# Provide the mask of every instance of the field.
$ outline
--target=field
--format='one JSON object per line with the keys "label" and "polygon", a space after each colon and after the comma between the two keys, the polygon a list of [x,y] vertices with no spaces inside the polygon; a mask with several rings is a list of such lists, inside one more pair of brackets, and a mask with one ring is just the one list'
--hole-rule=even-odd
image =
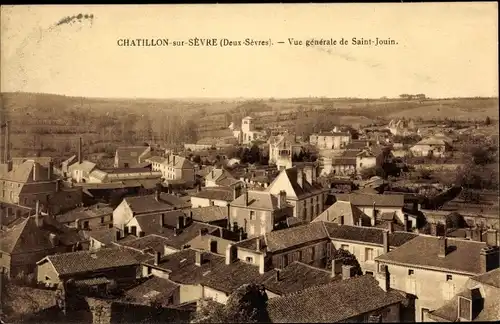
{"label": "field", "polygon": [[[333,124],[349,125],[355,127],[369,125],[374,123],[383,124],[394,118],[414,118],[420,121],[452,119],[484,121],[487,116],[494,121],[498,120],[498,98],[468,98],[412,100],[393,99],[319,98],[264,99],[127,99],[81,98],[47,94],[21,93],[1,93],[2,112],[11,123],[13,155],[45,154],[63,156],[75,151],[78,136],[82,136],[87,144],[88,153],[97,153],[104,150],[93,147],[106,145],[112,147],[123,143],[138,144],[146,141],[173,144],[181,142],[191,142],[203,137],[230,136],[227,126],[233,121],[237,126],[241,118],[247,115],[253,115],[257,127],[282,126],[303,134],[313,131],[326,130]],[[297,127],[308,124],[307,130]]]}

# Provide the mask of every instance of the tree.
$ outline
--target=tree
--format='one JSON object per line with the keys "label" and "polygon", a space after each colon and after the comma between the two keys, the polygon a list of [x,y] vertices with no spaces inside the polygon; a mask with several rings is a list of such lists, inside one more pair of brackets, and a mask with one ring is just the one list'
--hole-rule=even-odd
{"label": "tree", "polygon": [[432,178],[432,170],[425,168],[423,168],[419,170],[419,178],[428,180]]}
{"label": "tree", "polygon": [[375,166],[377,167],[373,167],[362,169],[360,173],[360,174],[363,179],[369,179],[374,176],[378,176],[383,178],[387,177],[383,168],[379,166]]}
{"label": "tree", "polygon": [[487,125],[487,126],[491,124],[491,120],[489,116],[487,116],[485,120],[485,125]]}
{"label": "tree", "polygon": [[242,286],[232,293],[228,299],[226,305],[221,305],[210,301],[204,304],[197,313],[193,322],[198,323],[259,323],[270,322],[269,316],[267,310],[267,305],[268,297],[263,286],[254,284],[247,284]]}
{"label": "tree", "polygon": [[485,165],[491,162],[492,158],[491,160],[490,148],[479,145],[475,145],[470,149],[470,153],[472,157],[473,162],[478,165]]}
{"label": "tree", "polygon": [[451,213],[445,217],[446,227],[449,229],[453,229],[462,228],[466,226],[466,224],[465,220],[463,216],[456,212],[452,212],[454,213]]}
{"label": "tree", "polygon": [[354,267],[354,271],[355,275],[361,275],[363,274],[361,268],[361,267],[355,255],[354,255],[348,251],[343,249],[336,249],[328,259],[327,263],[326,268],[331,270],[332,262],[332,260],[339,260],[341,261],[343,265],[349,265]]}

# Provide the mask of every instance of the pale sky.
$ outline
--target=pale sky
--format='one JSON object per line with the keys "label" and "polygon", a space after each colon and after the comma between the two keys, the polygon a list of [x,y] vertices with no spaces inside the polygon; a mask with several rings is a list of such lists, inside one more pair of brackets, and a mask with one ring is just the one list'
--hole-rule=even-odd
{"label": "pale sky", "polygon": [[[300,4],[191,5],[43,6],[1,6],[1,91],[40,92],[93,97],[132,97],[155,98],[207,97],[303,97],[312,96],[377,98],[383,96],[393,97],[403,93],[422,93],[433,97],[498,96],[498,19],[496,2],[484,3]],[[118,47],[118,38],[167,38],[171,40],[185,40],[195,37],[242,40],[248,38],[287,42],[288,37],[305,40],[312,38],[336,39],[345,38],[390,38],[397,41],[399,45],[381,47],[341,46],[292,47],[286,44],[276,44],[270,47]],[[94,14],[92,22],[53,27],[61,18],[80,14]]]}

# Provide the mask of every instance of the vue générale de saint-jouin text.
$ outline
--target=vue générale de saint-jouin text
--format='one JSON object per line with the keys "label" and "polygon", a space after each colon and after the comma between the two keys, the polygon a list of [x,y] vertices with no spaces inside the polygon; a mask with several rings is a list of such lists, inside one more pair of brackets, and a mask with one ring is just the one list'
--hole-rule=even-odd
{"label": "vue g\u00e9n\u00e9rale de saint-jouin text", "polygon": [[274,40],[272,39],[260,39],[246,38],[240,39],[218,38],[200,38],[199,37],[184,39],[158,38],[118,38],[116,44],[121,47],[260,47],[283,46],[305,47],[316,46],[371,46],[375,47],[380,46],[391,46],[398,45],[397,41],[391,38],[382,38],[378,37],[370,38],[357,37],[347,38],[307,38],[303,39],[299,38],[291,38]]}

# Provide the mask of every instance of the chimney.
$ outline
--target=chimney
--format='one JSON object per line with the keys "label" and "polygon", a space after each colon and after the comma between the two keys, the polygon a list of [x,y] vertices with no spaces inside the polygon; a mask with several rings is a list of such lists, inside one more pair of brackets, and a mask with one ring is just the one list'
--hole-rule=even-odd
{"label": "chimney", "polygon": [[50,161],[48,167],[48,175],[47,177],[49,181],[52,180],[53,174],[53,172],[54,166],[52,161]]}
{"label": "chimney", "polygon": [[243,192],[244,198],[244,202],[245,206],[248,206],[249,201],[249,197],[248,190],[245,189],[244,194]]}
{"label": "chimney", "polygon": [[228,265],[234,262],[236,258],[237,254],[236,251],[237,253],[236,247],[235,247],[230,243],[229,243],[226,248],[226,265]]}
{"label": "chimney", "polygon": [[165,227],[165,215],[166,214],[162,213],[160,219],[160,225],[162,228]]}
{"label": "chimney", "polygon": [[78,148],[78,163],[82,163],[83,159],[82,154],[82,139],[83,138],[79,137]]}
{"label": "chimney", "polygon": [[404,214],[404,231],[407,232],[409,231],[408,220],[408,215],[406,214]]}
{"label": "chimney", "polygon": [[375,226],[377,219],[376,221],[377,213],[376,208],[376,204],[374,201],[372,206],[373,210],[373,213],[372,226]]}
{"label": "chimney", "polygon": [[388,253],[389,251],[389,231],[384,230],[383,233],[383,243],[384,253]]}
{"label": "chimney", "polygon": [[256,251],[260,252],[261,248],[261,241],[260,237],[257,237],[256,242]]}
{"label": "chimney", "polygon": [[378,279],[379,283],[379,287],[383,289],[386,293],[390,288],[390,275],[388,271],[387,266],[382,264],[383,265],[378,264],[380,271],[378,275],[379,277]]}
{"label": "chimney", "polygon": [[438,240],[438,257],[443,258],[446,256],[448,248],[447,245],[447,238],[445,235],[444,237],[440,237]]}
{"label": "chimney", "polygon": [[243,239],[243,228],[240,228],[239,231],[239,241],[242,241]]}
{"label": "chimney", "polygon": [[344,216],[342,215],[340,216],[339,217],[339,221],[340,225],[344,225]]}
{"label": "chimney", "polygon": [[184,216],[178,216],[177,221],[177,225],[176,227],[179,231],[180,230],[184,228]]}
{"label": "chimney", "polygon": [[492,246],[498,246],[498,231],[493,229],[489,229],[486,233],[486,241],[487,245]]}
{"label": "chimney", "polygon": [[177,156],[173,155],[173,164],[175,167],[175,163],[176,157]]}
{"label": "chimney", "polygon": [[298,184],[302,189],[303,185],[303,171],[299,169],[297,169],[297,182]]}
{"label": "chimney", "polygon": [[160,201],[160,192],[159,188],[156,188],[154,198],[157,202]]}
{"label": "chimney", "polygon": [[280,274],[281,270],[279,269],[275,269],[276,277],[276,281],[279,282],[281,278],[280,279]]}
{"label": "chimney", "polygon": [[37,162],[33,162],[32,171],[33,178],[33,182],[37,182],[39,180],[38,177],[38,166]]}
{"label": "chimney", "polygon": [[348,265],[342,265],[342,278],[343,280],[351,278],[355,276],[354,269],[356,269],[352,266]]}
{"label": "chimney", "polygon": [[200,251],[195,251],[195,265],[199,267],[202,265],[203,261],[203,253]]}
{"label": "chimney", "polygon": [[121,234],[120,230],[116,230],[115,235],[115,240],[118,241],[121,239]]}
{"label": "chimney", "polygon": [[332,278],[336,276],[337,274],[342,273],[342,266],[343,264],[341,259],[333,259],[331,262],[332,271],[331,272],[331,276]]}
{"label": "chimney", "polygon": [[492,270],[498,268],[499,264],[499,247],[497,246],[487,246],[483,248],[482,248],[480,252],[480,265],[481,273],[484,273]]}
{"label": "chimney", "polygon": [[363,226],[362,217],[360,217],[358,221],[358,226],[361,226],[359,227]]}
{"label": "chimney", "polygon": [[35,219],[36,225],[40,227],[41,226],[43,225],[43,219],[40,213],[40,201],[38,200],[36,201],[35,214]]}
{"label": "chimney", "polygon": [[158,266],[161,260],[161,252],[156,252],[155,256],[154,265]]}
{"label": "chimney", "polygon": [[390,221],[388,223],[388,229],[389,233],[393,233],[394,229],[393,223],[394,222]]}
{"label": "chimney", "polygon": [[58,179],[57,181],[56,179],[55,186],[55,191],[58,192],[60,191],[60,185],[61,181]]}
{"label": "chimney", "polygon": [[437,230],[437,226],[438,227],[436,223],[430,223],[430,234],[433,236],[438,236]]}

